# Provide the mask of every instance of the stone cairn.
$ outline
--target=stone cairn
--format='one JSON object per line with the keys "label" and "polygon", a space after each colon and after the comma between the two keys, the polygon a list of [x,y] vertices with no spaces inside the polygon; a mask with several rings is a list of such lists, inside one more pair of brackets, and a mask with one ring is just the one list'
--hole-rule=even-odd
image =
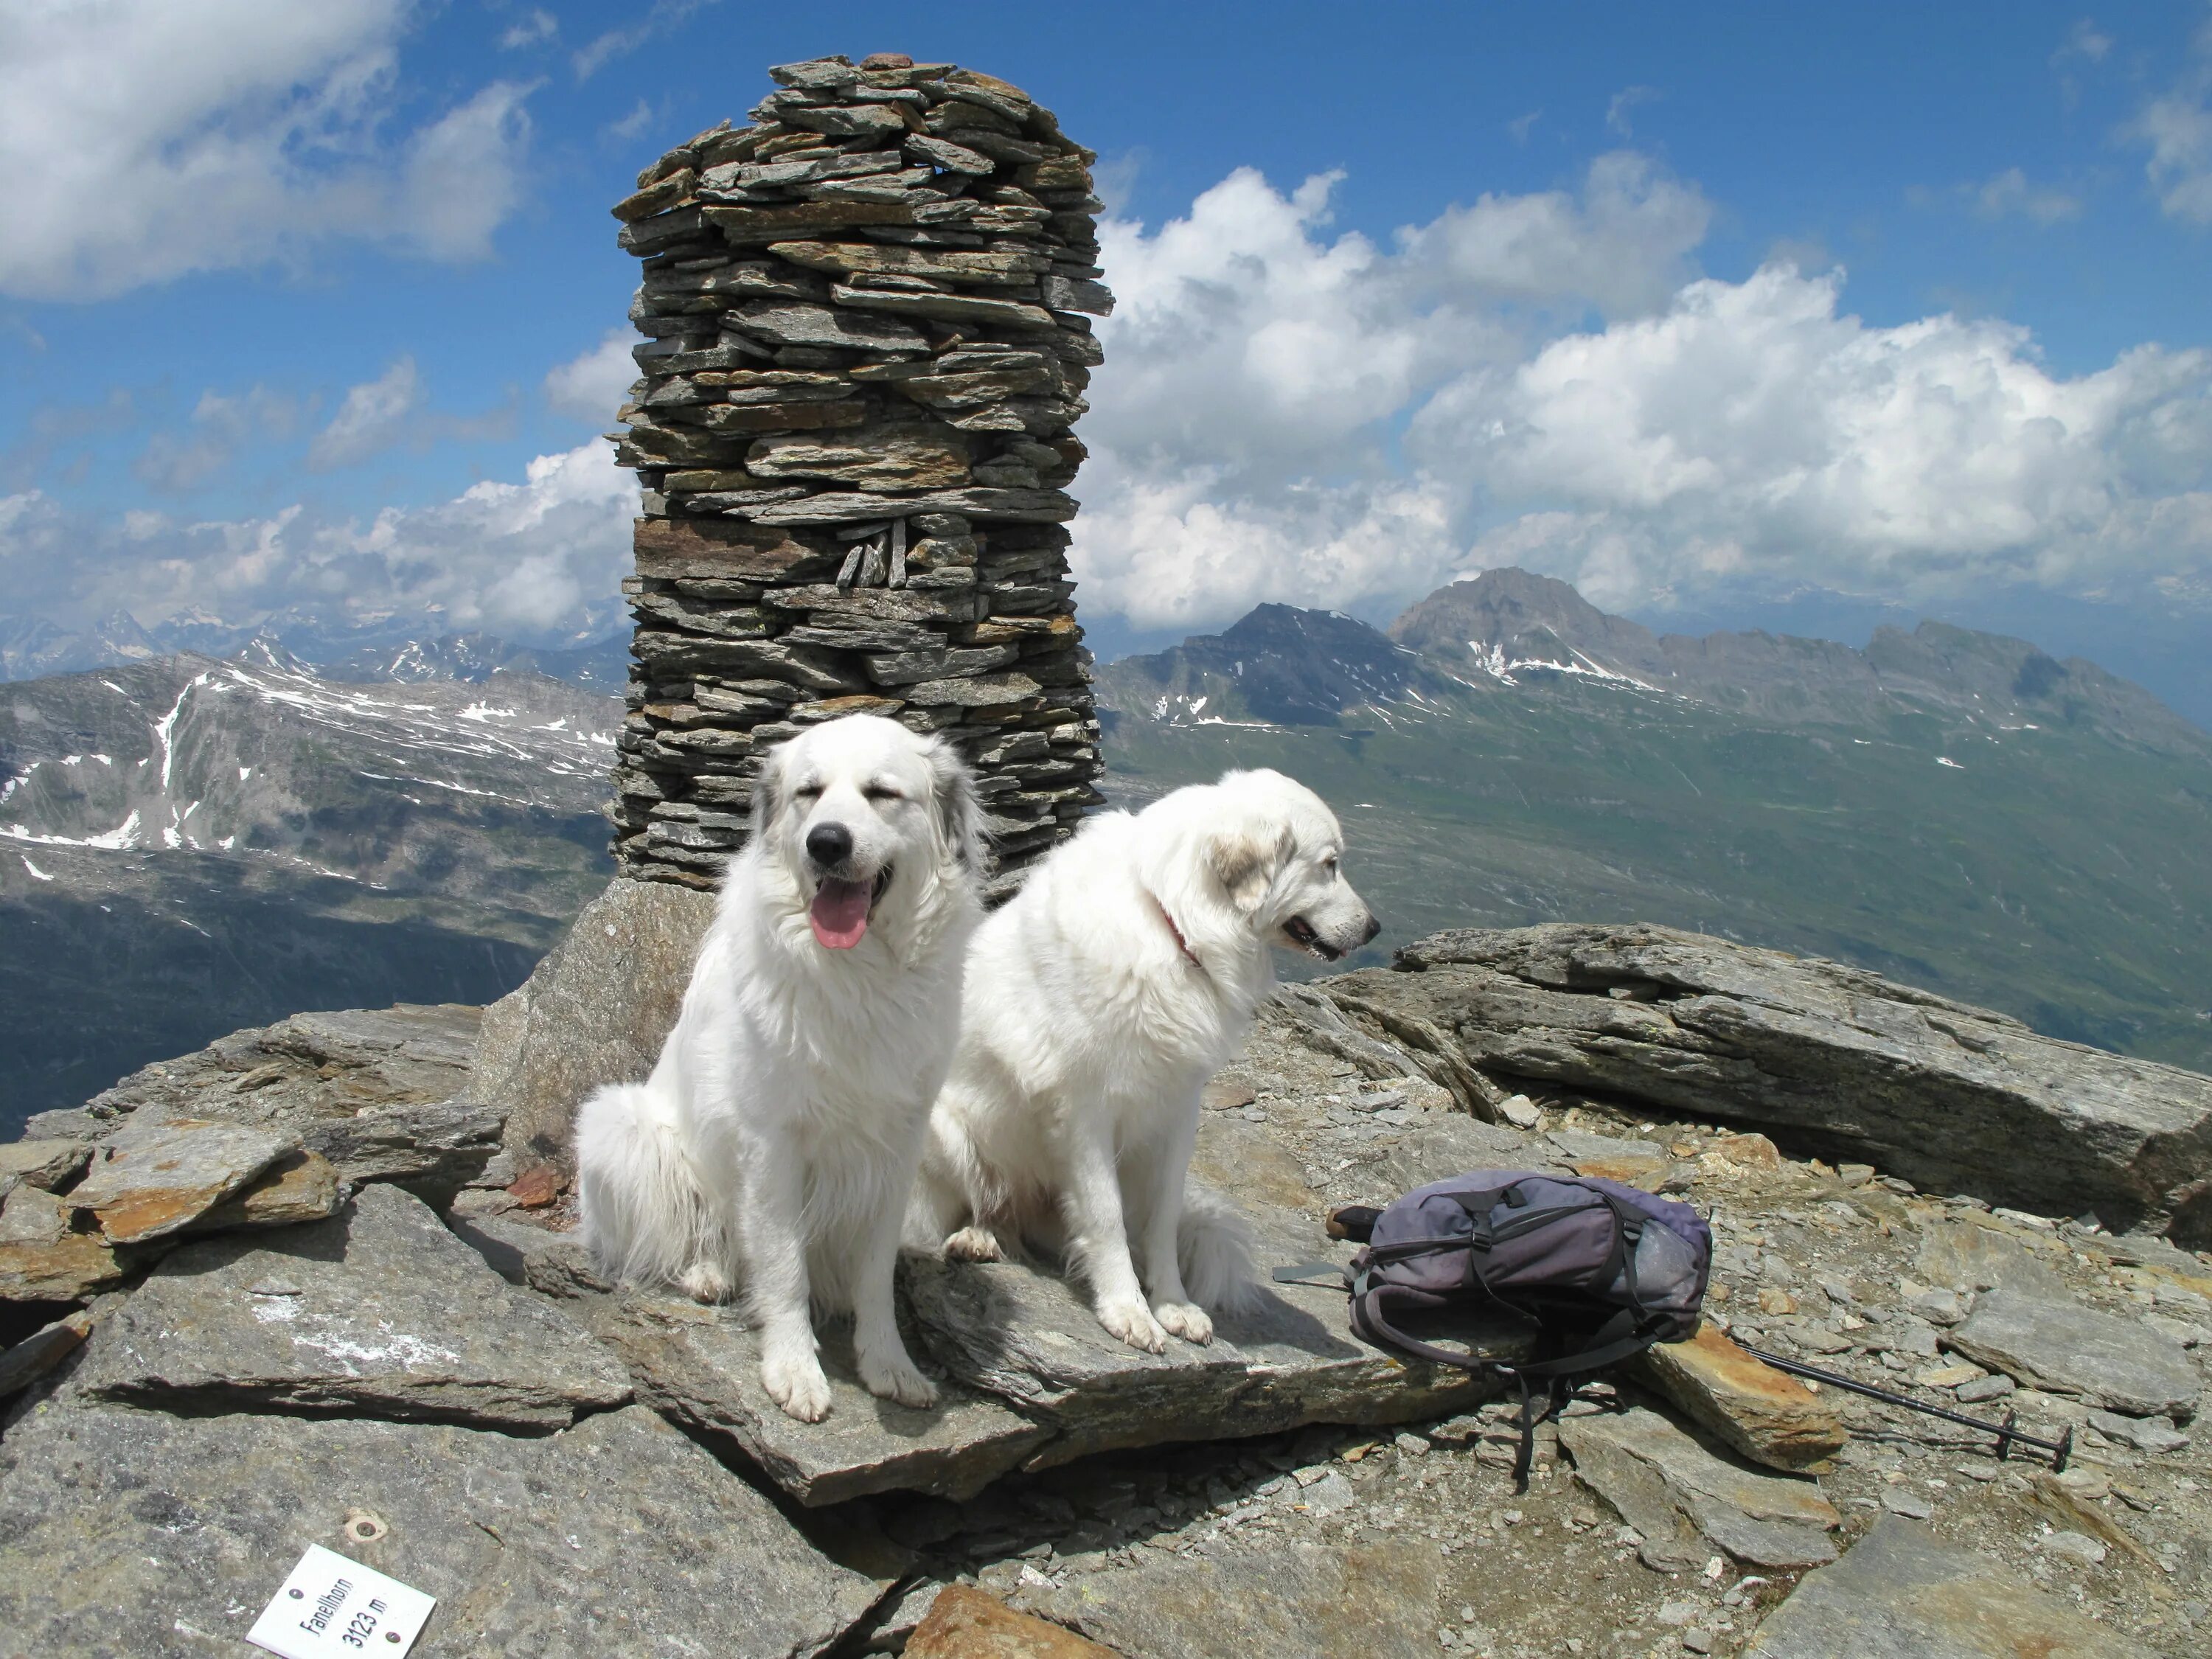
{"label": "stone cairn", "polygon": [[645,489],[628,593],[637,621],[629,704],[616,771],[616,851],[627,875],[708,887],[745,836],[752,785],[766,751],[806,726],[857,711],[952,738],[977,769],[1003,890],[1098,801],[1099,738],[1066,553],[1076,502],[1065,492],[1086,451],[1071,430],[1101,351],[1089,317],[1111,309],[1098,264],[1089,151],[1062,136],[1053,113],[1003,80],[883,53],[782,65],[747,128],[720,125],[659,158],[613,212],[644,274],[630,316],[645,337],[617,452]]}

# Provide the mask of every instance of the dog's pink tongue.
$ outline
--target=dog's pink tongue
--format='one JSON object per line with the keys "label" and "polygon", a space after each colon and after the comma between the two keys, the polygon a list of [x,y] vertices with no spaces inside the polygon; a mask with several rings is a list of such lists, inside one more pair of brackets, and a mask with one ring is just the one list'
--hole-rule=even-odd
{"label": "dog's pink tongue", "polygon": [[816,939],[828,949],[850,949],[859,943],[866,931],[872,890],[868,883],[824,878],[820,884],[810,907],[810,920]]}

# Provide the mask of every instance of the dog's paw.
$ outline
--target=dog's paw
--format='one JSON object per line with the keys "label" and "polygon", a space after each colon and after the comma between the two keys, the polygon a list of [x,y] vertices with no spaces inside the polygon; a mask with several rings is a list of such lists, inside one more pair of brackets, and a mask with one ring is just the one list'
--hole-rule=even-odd
{"label": "dog's paw", "polygon": [[1110,1333],[1130,1346],[1158,1354],[1164,1352],[1167,1343],[1166,1334],[1141,1300],[1103,1302],[1096,1310],[1098,1321]]}
{"label": "dog's paw", "polygon": [[830,1407],[830,1384],[817,1360],[811,1354],[791,1358],[764,1357],[760,1372],[764,1389],[787,1415],[804,1422],[819,1422],[828,1414]]}
{"label": "dog's paw", "polygon": [[728,1298],[732,1286],[727,1276],[718,1266],[702,1261],[693,1264],[682,1273],[678,1281],[678,1286],[685,1294],[702,1304],[718,1304]]}
{"label": "dog's paw", "polygon": [[1194,1344],[1203,1345],[1210,1343],[1213,1334],[1213,1324],[1208,1315],[1198,1306],[1186,1303],[1162,1303],[1154,1306],[1152,1311],[1158,1323],[1170,1333]]}
{"label": "dog's paw", "polygon": [[951,1234],[944,1242],[944,1253],[948,1260],[981,1262],[1004,1260],[1004,1250],[996,1236],[987,1228],[971,1224]]}
{"label": "dog's paw", "polygon": [[923,1408],[936,1405],[939,1396],[937,1389],[903,1352],[889,1354],[862,1352],[856,1356],[858,1371],[862,1382],[871,1394],[910,1407]]}

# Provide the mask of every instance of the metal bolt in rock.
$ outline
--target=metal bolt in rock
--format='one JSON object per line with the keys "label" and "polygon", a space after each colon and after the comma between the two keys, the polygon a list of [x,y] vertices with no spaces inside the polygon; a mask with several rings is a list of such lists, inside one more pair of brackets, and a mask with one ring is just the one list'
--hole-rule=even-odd
{"label": "metal bolt in rock", "polygon": [[976,768],[1004,889],[1097,801],[1098,732],[1066,557],[1076,503],[1066,492],[1085,452],[1072,429],[1101,351],[1089,319],[1112,307],[1098,265],[1089,151],[1062,136],[1053,114],[1009,83],[957,67],[886,54],[782,65],[749,127],[711,129],[660,158],[614,212],[644,272],[630,317],[645,337],[617,452],[645,488],[629,595],[637,621],[629,707],[615,771],[616,850],[628,876],[709,886],[745,837],[753,783],[767,750],[808,725],[853,712],[874,712],[954,739]]}

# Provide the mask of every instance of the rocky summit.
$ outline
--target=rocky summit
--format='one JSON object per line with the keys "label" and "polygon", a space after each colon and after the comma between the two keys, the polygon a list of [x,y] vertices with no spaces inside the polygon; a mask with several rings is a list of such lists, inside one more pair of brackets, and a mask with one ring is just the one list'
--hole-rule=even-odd
{"label": "rocky summit", "polygon": [[[307,1544],[320,1544],[440,1597],[419,1652],[1224,1656],[1636,1655],[2198,1654],[2212,1598],[2212,1468],[2199,1422],[2212,1358],[2212,1261],[2190,1251],[2207,1176],[2198,1078],[2039,1039],[2008,1020],[1831,964],[1648,927],[1437,934],[1380,969],[1285,988],[1206,1095],[1194,1178],[1230,1195],[1254,1224],[1263,1267],[1347,1258],[1322,1228],[1328,1212],[1474,1167],[1597,1173],[1684,1197],[1711,1218],[1717,1252],[1704,1328],[1595,1383],[1540,1434],[1528,1489],[1512,1485],[1517,1402],[1457,1372],[1396,1364],[1349,1335],[1342,1294],[1321,1284],[1272,1285],[1261,1311],[1157,1357],[1113,1342],[1048,1262],[902,1262],[900,1312],[943,1403],[915,1412],[861,1391],[842,1332],[826,1334],[836,1403],[824,1422],[798,1424],[766,1400],[742,1311],[603,1281],[576,1242],[562,1145],[574,1100],[598,1080],[642,1071],[666,1028],[711,900],[680,884],[617,880],[526,986],[492,1010],[415,1006],[295,1018],[149,1068],[1,1149],[0,1654],[200,1654],[234,1645]],[[1988,1434],[1783,1374],[1757,1350],[2073,1445],[2064,1472]],[[1524,1352],[1524,1333],[1504,1322],[1478,1334],[1490,1352]]]}

